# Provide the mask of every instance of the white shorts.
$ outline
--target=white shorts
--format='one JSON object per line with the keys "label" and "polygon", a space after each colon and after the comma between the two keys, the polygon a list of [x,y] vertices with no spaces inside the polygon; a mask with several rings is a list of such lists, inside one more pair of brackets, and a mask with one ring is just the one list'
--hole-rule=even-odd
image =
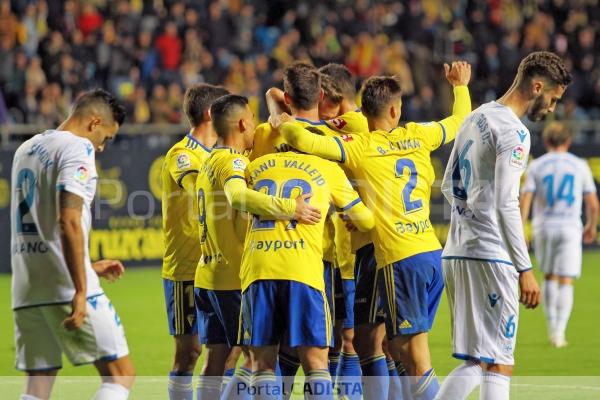
{"label": "white shorts", "polygon": [[567,230],[547,229],[534,232],[534,251],[541,270],[545,274],[552,274],[567,277],[577,278],[581,275],[582,255],[582,231],[571,229]]}
{"label": "white shorts", "polygon": [[118,359],[128,354],[128,347],[122,324],[110,300],[104,294],[88,298],[87,307],[87,315],[81,328],[76,331],[67,331],[62,326],[63,320],[71,314],[71,304],[64,304],[39,306],[14,310],[16,351],[16,368],[20,370],[29,371],[57,369],[62,367],[62,352],[73,365],[88,364],[103,360],[109,361]]}
{"label": "white shorts", "polygon": [[477,360],[492,364],[513,365],[519,312],[518,285],[518,273],[511,265],[490,261],[467,259],[443,259],[443,265],[446,291],[451,311],[451,318],[453,345],[453,357],[464,360]]}

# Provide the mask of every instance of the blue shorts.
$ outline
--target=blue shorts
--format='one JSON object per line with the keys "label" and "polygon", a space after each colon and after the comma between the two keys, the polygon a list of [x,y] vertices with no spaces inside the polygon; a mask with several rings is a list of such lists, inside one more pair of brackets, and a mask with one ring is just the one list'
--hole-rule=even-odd
{"label": "blue shorts", "polygon": [[163,283],[168,325],[170,335],[197,335],[196,312],[194,302],[194,281],[174,281],[163,278]]}
{"label": "blue shorts", "polygon": [[377,288],[377,265],[374,252],[374,246],[372,243],[362,247],[356,252],[355,265],[355,287],[354,310],[354,324],[357,325],[384,321],[384,316]]}
{"label": "blue shorts", "polygon": [[245,345],[257,347],[284,343],[291,347],[304,346],[327,347],[331,346],[333,334],[331,316],[325,293],[305,284],[289,280],[260,280],[252,283],[242,295],[242,323],[241,342]]}
{"label": "blue shorts", "polygon": [[335,305],[336,307],[335,298],[336,287],[335,274],[335,269],[332,263],[328,261],[323,261],[324,269],[324,274],[325,290],[326,298],[328,302],[330,311],[330,316],[332,321],[336,321],[336,314]]}
{"label": "blue shorts", "polygon": [[415,255],[388,265],[381,269],[379,273],[379,286],[387,316],[386,321],[386,329],[389,340],[397,336],[427,332],[431,329],[444,287],[444,283],[441,262],[441,250],[436,250]]}
{"label": "blue shorts", "polygon": [[230,347],[238,345],[238,336],[240,325],[241,290],[212,290],[195,287],[195,293],[196,309],[197,313],[199,342],[202,344],[226,344]]}
{"label": "blue shorts", "polygon": [[350,329],[354,328],[354,302],[356,286],[354,279],[342,279],[341,272],[339,268],[335,270],[335,279],[334,290],[335,318],[336,324],[338,321],[343,322],[343,329]]}

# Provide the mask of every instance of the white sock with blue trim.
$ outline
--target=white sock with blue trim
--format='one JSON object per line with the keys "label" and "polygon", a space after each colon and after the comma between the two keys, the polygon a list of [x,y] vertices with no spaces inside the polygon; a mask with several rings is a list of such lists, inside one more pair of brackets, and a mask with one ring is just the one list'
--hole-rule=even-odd
{"label": "white sock with blue trim", "polygon": [[102,383],[99,390],[96,393],[93,400],[127,400],[129,394],[129,390],[123,386],[119,384],[111,383]]}
{"label": "white sock with blue trim", "polygon": [[470,393],[481,383],[483,371],[479,363],[472,361],[466,361],[454,369],[447,377],[444,381],[436,397],[436,400],[461,400],[467,398]]}
{"label": "white sock with blue trim", "polygon": [[510,384],[510,377],[504,375],[486,371],[483,375],[480,393],[480,400],[509,400]]}

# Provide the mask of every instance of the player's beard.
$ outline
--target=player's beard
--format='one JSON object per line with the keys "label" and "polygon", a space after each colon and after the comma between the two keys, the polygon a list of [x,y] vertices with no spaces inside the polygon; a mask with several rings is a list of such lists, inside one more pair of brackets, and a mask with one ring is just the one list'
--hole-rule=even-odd
{"label": "player's beard", "polygon": [[544,96],[541,94],[535,98],[533,103],[527,111],[527,116],[529,120],[533,122],[537,122],[542,120],[546,117],[547,113],[548,106],[544,100]]}

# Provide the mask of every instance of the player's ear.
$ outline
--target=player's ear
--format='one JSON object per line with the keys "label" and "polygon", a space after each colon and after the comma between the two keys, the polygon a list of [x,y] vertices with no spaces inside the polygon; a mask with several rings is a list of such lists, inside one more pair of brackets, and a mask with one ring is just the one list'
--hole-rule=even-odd
{"label": "player's ear", "polygon": [[242,118],[241,117],[238,121],[238,125],[239,131],[243,133],[246,132],[247,128],[245,120]]}
{"label": "player's ear", "polygon": [[96,115],[94,115],[90,120],[88,125],[88,129],[92,132],[94,131],[100,126],[102,122],[100,117]]}
{"label": "player's ear", "polygon": [[543,81],[536,79],[534,80],[532,80],[532,85],[531,89],[533,94],[536,95],[537,95],[541,94],[544,88],[544,84]]}
{"label": "player's ear", "polygon": [[320,88],[319,91],[319,102],[323,101],[324,99],[324,92],[323,88]]}
{"label": "player's ear", "polygon": [[397,110],[395,105],[394,104],[390,104],[388,109],[389,115],[391,119],[396,119],[398,114],[398,110]]}
{"label": "player's ear", "polygon": [[210,113],[210,109],[208,109],[203,112],[203,121],[211,121],[212,119]]}
{"label": "player's ear", "polygon": [[290,95],[286,92],[284,92],[284,103],[289,106],[291,103],[291,99]]}

